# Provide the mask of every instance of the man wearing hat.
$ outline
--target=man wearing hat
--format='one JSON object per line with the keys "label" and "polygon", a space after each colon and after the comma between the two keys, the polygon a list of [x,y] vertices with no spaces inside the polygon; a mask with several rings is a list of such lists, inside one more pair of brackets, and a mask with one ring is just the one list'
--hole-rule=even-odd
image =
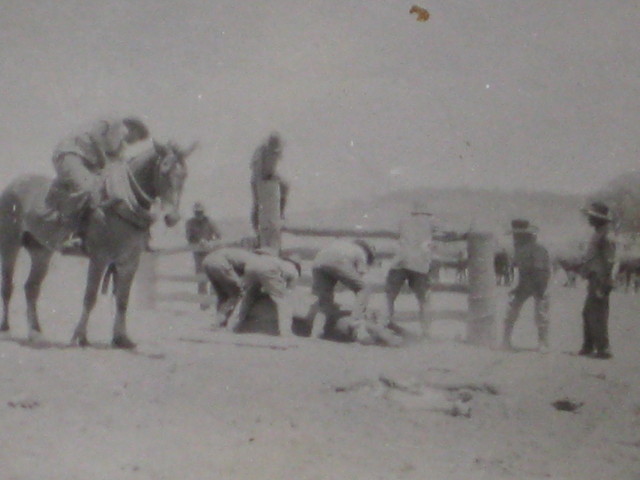
{"label": "man wearing hat", "polygon": [[616,268],[616,244],[610,233],[610,227],[612,219],[608,206],[601,202],[592,202],[588,208],[582,209],[594,231],[587,248],[580,273],[588,282],[587,294],[582,312],[583,322],[583,344],[578,354],[586,356],[591,354],[596,358],[607,359],[612,357],[610,349],[608,333],[609,299],[610,293],[613,288]]}
{"label": "man wearing hat", "polygon": [[53,164],[57,175],[47,196],[46,203],[53,215],[69,227],[77,238],[72,238],[67,246],[79,246],[82,242],[82,234],[83,224],[91,211],[99,212],[101,204],[101,182],[100,173],[109,164],[125,161],[124,153],[126,146],[146,139],[150,135],[146,126],[140,119],[132,117],[99,120],[76,133],[64,139],[57,145],[52,158]]}
{"label": "man wearing hat", "polygon": [[503,348],[510,350],[513,349],[511,339],[513,330],[523,304],[531,297],[534,297],[535,321],[538,331],[538,347],[540,352],[545,354],[548,350],[549,304],[547,289],[551,271],[550,257],[547,249],[537,241],[538,228],[525,219],[514,219],[511,223],[511,229],[508,233],[513,235],[514,248],[515,252],[514,259],[515,265],[518,269],[518,284],[510,293],[511,298],[504,323]]}
{"label": "man wearing hat", "polygon": [[353,240],[336,240],[319,251],[314,260],[312,270],[312,293],[316,298],[309,311],[309,318],[312,323],[311,337],[320,338],[326,333],[325,328],[333,328],[339,312],[339,308],[334,299],[335,288],[338,282],[342,283],[355,294],[355,301],[350,315],[362,324],[355,335],[368,336],[365,325],[365,313],[371,291],[371,285],[365,281],[365,275],[373,265],[375,260],[375,253],[372,246],[362,239]]}
{"label": "man wearing hat", "polygon": [[[193,247],[193,255],[195,267],[195,271],[197,275],[203,272],[202,263],[207,254],[211,248],[211,242],[221,237],[220,231],[215,223],[205,214],[205,210],[203,204],[198,201],[193,205],[193,217],[187,220],[185,227],[186,237],[189,245]],[[207,294],[207,281],[200,281],[198,284],[197,292],[202,295]],[[209,306],[201,303],[200,308],[203,310]]]}

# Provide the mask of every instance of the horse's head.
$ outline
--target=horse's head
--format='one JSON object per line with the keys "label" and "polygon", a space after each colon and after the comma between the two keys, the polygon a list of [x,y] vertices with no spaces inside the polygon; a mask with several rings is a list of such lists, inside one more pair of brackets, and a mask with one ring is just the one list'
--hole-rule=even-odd
{"label": "horse's head", "polygon": [[183,149],[176,145],[170,142],[165,145],[154,142],[154,147],[157,154],[158,158],[154,174],[154,182],[156,197],[160,199],[162,210],[165,212],[164,217],[165,224],[170,227],[174,226],[180,219],[180,204],[184,183],[187,176],[186,159],[195,149],[197,145],[195,143],[186,149]]}

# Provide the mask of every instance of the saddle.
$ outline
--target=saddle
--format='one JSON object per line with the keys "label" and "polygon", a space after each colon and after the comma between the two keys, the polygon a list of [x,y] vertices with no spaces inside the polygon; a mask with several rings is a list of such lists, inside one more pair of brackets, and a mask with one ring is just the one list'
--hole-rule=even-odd
{"label": "saddle", "polygon": [[62,237],[63,244],[69,241],[73,244],[83,237],[91,217],[92,212],[96,209],[100,209],[104,212],[111,211],[123,220],[135,227],[141,229],[148,229],[155,219],[150,210],[153,201],[141,188],[136,181],[126,163],[119,162],[108,164],[97,177],[94,191],[84,191],[74,192],[71,187],[63,181],[54,180],[40,206],[35,213],[37,220],[48,225],[48,229],[54,228],[58,233],[55,243],[59,244]]}

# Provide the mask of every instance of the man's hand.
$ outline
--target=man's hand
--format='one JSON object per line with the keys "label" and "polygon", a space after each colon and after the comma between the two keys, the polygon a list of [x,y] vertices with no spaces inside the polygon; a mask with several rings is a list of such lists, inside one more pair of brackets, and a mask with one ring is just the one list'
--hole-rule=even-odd
{"label": "man's hand", "polygon": [[104,211],[102,207],[98,207],[93,210],[93,218],[98,222],[104,224],[106,223],[106,216]]}

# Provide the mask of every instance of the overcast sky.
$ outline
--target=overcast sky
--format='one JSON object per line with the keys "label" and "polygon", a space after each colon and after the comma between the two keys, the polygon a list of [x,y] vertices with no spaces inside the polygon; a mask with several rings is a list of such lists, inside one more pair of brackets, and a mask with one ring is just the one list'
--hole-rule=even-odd
{"label": "overcast sky", "polygon": [[201,147],[193,156],[185,204],[201,198],[214,216],[245,213],[249,203],[248,166],[252,150],[273,130],[280,131],[286,142],[283,172],[293,180],[291,207],[297,209],[414,186],[454,186],[586,192],[639,165],[640,125],[640,2],[633,0],[430,0],[421,4],[432,13],[428,23],[419,23],[409,13],[411,1],[300,0],[2,0],[0,7],[0,156],[5,182],[16,172],[53,172],[49,157],[58,140],[84,123],[106,114],[136,114],[146,119],[155,137],[187,143],[199,139]]}

